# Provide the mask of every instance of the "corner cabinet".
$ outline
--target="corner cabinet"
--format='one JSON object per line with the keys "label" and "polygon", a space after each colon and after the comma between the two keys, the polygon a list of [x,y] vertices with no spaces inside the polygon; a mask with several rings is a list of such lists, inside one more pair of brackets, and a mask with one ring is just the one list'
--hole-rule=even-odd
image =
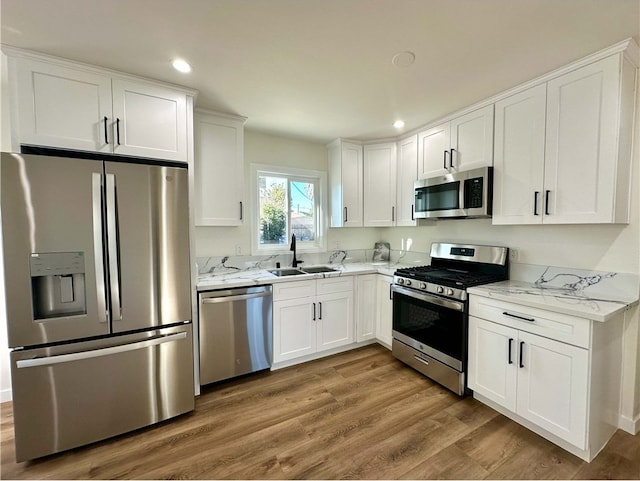
{"label": "corner cabinet", "polygon": [[372,340],[376,338],[377,292],[377,284],[378,274],[366,274],[356,276],[356,342],[360,342]]}
{"label": "corner cabinet", "polygon": [[289,361],[354,343],[354,309],[353,276],[313,280],[294,281],[274,284],[273,321],[274,363]]}
{"label": "corner cabinet", "polygon": [[551,78],[546,84],[538,85],[496,102],[494,192],[493,224],[560,224],[629,223],[631,157],[637,68],[622,51]]}
{"label": "corner cabinet", "polygon": [[2,47],[8,58],[9,84],[12,101],[11,117],[12,131],[12,149],[18,151],[23,144],[126,155],[176,161],[188,161],[190,115],[195,91],[189,90],[94,67],[8,47]]}
{"label": "corner cabinet", "polygon": [[621,379],[622,317],[601,322],[488,298],[471,294],[470,299],[468,385],[474,392],[474,397],[589,462],[604,446],[616,430],[620,398]]}
{"label": "corner cabinet", "polygon": [[396,184],[397,154],[395,142],[380,143],[364,145],[364,226],[369,227],[377,227],[394,226],[396,218]]}
{"label": "corner cabinet", "polygon": [[493,165],[494,106],[491,104],[434,126],[428,127],[418,134],[418,177],[422,179],[440,175]]}
{"label": "corner cabinet", "polygon": [[337,139],[331,143],[327,145],[329,162],[330,220],[330,227],[363,227],[363,150],[362,145]]}
{"label": "corner cabinet", "polygon": [[194,168],[195,190],[195,226],[238,226],[243,224],[245,203],[244,196],[245,191],[244,160],[244,124],[247,118],[215,113],[196,109],[194,116]]}

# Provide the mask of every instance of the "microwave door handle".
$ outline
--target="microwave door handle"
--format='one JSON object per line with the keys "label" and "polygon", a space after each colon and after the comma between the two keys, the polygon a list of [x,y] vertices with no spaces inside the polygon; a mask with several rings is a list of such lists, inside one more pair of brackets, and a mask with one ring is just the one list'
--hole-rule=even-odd
{"label": "microwave door handle", "polygon": [[117,206],[115,194],[115,174],[106,174],[106,189],[107,211],[107,240],[109,263],[111,303],[111,310],[112,320],[121,322],[122,318],[120,291],[120,277],[119,256],[117,238]]}
{"label": "microwave door handle", "polygon": [[98,173],[92,173],[92,206],[93,228],[94,255],[97,298],[97,305],[98,321],[101,323],[107,323],[106,294],[103,243],[102,201],[102,174]]}

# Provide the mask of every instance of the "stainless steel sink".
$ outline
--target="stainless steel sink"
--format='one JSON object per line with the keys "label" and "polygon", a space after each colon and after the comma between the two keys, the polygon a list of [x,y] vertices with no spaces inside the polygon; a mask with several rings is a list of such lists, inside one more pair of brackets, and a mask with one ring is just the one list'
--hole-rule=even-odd
{"label": "stainless steel sink", "polygon": [[282,268],[280,269],[276,269],[268,271],[274,275],[281,277],[284,276],[288,276],[303,275],[307,273],[297,269],[291,268]]}
{"label": "stainless steel sink", "polygon": [[313,266],[311,267],[302,267],[301,270],[305,272],[310,274],[319,273],[335,272],[338,270],[336,269],[325,266]]}

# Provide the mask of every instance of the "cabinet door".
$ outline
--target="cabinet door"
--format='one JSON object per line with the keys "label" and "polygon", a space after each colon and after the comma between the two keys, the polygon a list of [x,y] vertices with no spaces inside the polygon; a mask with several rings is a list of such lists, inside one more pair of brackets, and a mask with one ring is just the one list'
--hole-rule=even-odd
{"label": "cabinet door", "polygon": [[589,358],[587,350],[521,331],[518,346],[518,361],[517,414],[523,417],[581,449],[586,449],[586,440]]}
{"label": "cabinet door", "polygon": [[363,157],[361,145],[345,142],[338,139],[329,145],[329,171],[331,223],[331,227],[362,227],[363,217],[362,205],[363,199]]}
{"label": "cabinet door", "polygon": [[313,298],[304,298],[282,301],[273,302],[274,362],[278,362],[290,360],[316,352],[316,322],[313,315]]}
{"label": "cabinet door", "polygon": [[385,226],[391,226],[395,225],[396,179],[396,143],[391,143],[364,145],[364,226],[380,227]]}
{"label": "cabinet door", "polygon": [[113,143],[111,128],[112,109],[111,104],[111,81],[110,77],[87,71],[19,58],[11,58],[16,72],[15,82],[17,105],[15,110],[18,140],[14,150],[19,150],[19,144],[30,144],[97,152],[111,152]]}
{"label": "cabinet door", "polygon": [[315,311],[317,323],[317,351],[322,351],[353,343],[354,337],[353,306],[353,290],[349,292],[329,294],[316,297],[316,309]]}
{"label": "cabinet door", "polygon": [[495,136],[493,224],[540,224],[543,220],[543,183],[545,139],[546,85],[542,84],[495,103]]}
{"label": "cabinet door", "polygon": [[428,129],[418,134],[418,177],[422,179],[448,173],[450,159],[449,155],[450,143],[450,123],[447,122]]}
{"label": "cabinet door", "polygon": [[122,79],[112,79],[113,103],[113,124],[115,140],[114,152],[119,154],[179,161],[187,161],[187,131],[186,94],[172,89],[142,82]]}
{"label": "cabinet door", "polygon": [[514,329],[470,316],[469,321],[468,383],[469,388],[504,407],[512,411],[516,410],[517,349],[518,331]]}
{"label": "cabinet door", "polygon": [[377,306],[376,325],[376,338],[390,348],[392,343],[392,327],[393,305],[391,291],[391,285],[394,279],[390,276],[378,275],[376,299]]}
{"label": "cabinet door", "polygon": [[453,172],[473,169],[493,165],[493,148],[494,106],[490,105],[451,120],[450,132],[451,136],[450,169]]}
{"label": "cabinet door", "polygon": [[243,126],[244,120],[197,113],[194,119],[195,171],[195,224],[202,226],[235,226],[242,225],[244,216],[244,167],[243,144]]}
{"label": "cabinet door", "polygon": [[376,317],[377,307],[376,303],[377,295],[377,274],[369,274],[357,276],[356,301],[356,341],[360,342],[376,338]]}
{"label": "cabinet door", "polygon": [[417,136],[415,135],[398,142],[397,187],[396,214],[396,226],[415,226],[416,224],[414,213],[415,204],[414,183],[417,179],[418,145]]}
{"label": "cabinet door", "polygon": [[595,223],[612,221],[616,178],[619,87],[620,77],[619,56],[614,56],[581,68],[548,82],[544,187],[548,202],[544,209],[550,214],[545,217],[544,223]]}

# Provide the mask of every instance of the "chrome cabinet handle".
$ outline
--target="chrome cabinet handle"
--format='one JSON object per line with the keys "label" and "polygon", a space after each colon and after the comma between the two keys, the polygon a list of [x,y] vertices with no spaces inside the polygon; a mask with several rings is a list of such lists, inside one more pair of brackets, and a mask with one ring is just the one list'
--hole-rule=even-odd
{"label": "chrome cabinet handle", "polygon": [[106,294],[106,289],[104,263],[102,216],[102,174],[98,173],[92,173],[92,207],[93,227],[94,257],[96,277],[97,302],[98,318],[99,322],[103,323],[107,323]]}

